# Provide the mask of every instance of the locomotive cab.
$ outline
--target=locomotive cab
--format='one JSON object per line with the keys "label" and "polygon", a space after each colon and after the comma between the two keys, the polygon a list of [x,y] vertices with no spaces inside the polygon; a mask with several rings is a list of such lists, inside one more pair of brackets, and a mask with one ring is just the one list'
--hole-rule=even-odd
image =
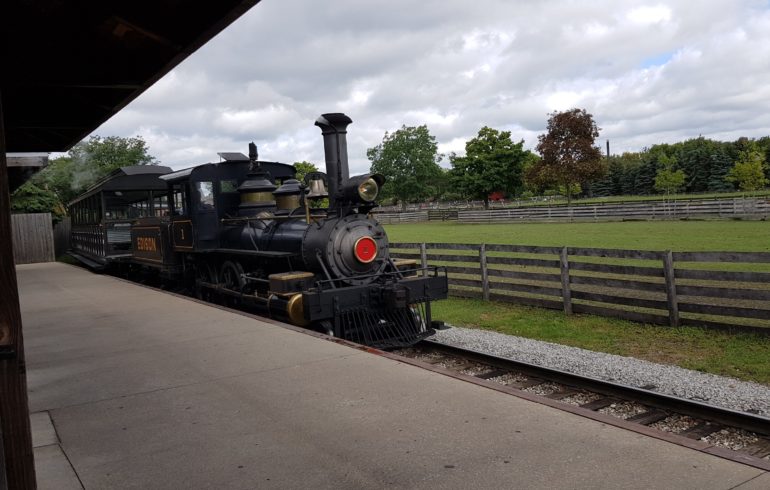
{"label": "locomotive cab", "polygon": [[[201,252],[216,250],[224,245],[222,238],[223,227],[239,218],[239,209],[243,203],[239,188],[246,182],[251,162],[246,156],[239,153],[219,153],[224,161],[217,163],[210,163],[164,175],[163,179],[168,183],[171,195],[172,211],[170,219],[173,250],[179,252],[190,251]],[[289,165],[272,162],[259,162],[278,182],[294,177],[294,168]]]}

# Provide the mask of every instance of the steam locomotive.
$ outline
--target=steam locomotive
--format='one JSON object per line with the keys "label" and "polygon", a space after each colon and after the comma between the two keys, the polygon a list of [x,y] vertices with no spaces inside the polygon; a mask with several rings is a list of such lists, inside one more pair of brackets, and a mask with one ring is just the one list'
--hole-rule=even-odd
{"label": "steam locomotive", "polygon": [[204,299],[257,307],[272,317],[376,348],[392,348],[410,345],[433,333],[430,302],[447,297],[448,285],[445,268],[420,266],[415,261],[391,259],[386,231],[370,214],[385,179],[379,173],[349,177],[346,135],[351,119],[343,113],[324,114],[314,122],[322,131],[327,172],[310,172],[302,182],[296,180],[294,166],[259,160],[256,147],[251,143],[248,157],[239,153],[219,153],[222,160],[174,172],[161,167],[128,167],[107,178],[71,204],[73,218],[72,255],[94,267],[141,267],[163,277],[187,283]]}

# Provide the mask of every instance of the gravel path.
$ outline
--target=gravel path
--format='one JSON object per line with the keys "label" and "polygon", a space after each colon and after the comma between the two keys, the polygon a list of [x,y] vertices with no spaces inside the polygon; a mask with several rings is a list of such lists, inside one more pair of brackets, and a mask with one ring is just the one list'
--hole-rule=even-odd
{"label": "gravel path", "polygon": [[565,346],[487,331],[454,327],[447,330],[439,331],[431,338],[440,342],[556,369],[636,387],[653,385],[652,390],[684,398],[692,399],[727,408],[759,414],[770,417],[770,387],[763,385],[710,374],[706,374],[673,366],[657,364],[648,361]]}

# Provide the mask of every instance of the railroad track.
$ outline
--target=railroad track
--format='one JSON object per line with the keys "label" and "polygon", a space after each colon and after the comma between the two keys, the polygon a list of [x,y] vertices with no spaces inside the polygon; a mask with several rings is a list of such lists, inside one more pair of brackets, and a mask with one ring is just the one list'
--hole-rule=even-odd
{"label": "railroad track", "polygon": [[770,419],[762,416],[718,407],[653,391],[653,386],[633,387],[587,377],[426,340],[410,348],[397,350],[389,354],[403,361],[583,416],[759,468],[770,471]]}

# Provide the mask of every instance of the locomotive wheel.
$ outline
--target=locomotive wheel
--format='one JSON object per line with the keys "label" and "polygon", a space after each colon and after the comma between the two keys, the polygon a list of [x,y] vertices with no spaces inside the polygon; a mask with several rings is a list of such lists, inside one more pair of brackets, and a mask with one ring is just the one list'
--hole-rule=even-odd
{"label": "locomotive wheel", "polygon": [[[226,289],[233,291],[242,292],[243,287],[245,284],[242,275],[244,271],[241,265],[237,262],[225,261],[221,267],[219,276],[222,286]],[[240,302],[237,298],[223,293],[223,301],[225,305],[236,305]]]}
{"label": "locomotive wheel", "polygon": [[[218,284],[218,273],[215,267],[207,263],[200,263],[196,269],[197,271],[197,277],[200,281],[214,284]],[[212,302],[217,302],[219,296],[215,291],[210,288],[206,288],[196,285],[196,296],[203,301]]]}

